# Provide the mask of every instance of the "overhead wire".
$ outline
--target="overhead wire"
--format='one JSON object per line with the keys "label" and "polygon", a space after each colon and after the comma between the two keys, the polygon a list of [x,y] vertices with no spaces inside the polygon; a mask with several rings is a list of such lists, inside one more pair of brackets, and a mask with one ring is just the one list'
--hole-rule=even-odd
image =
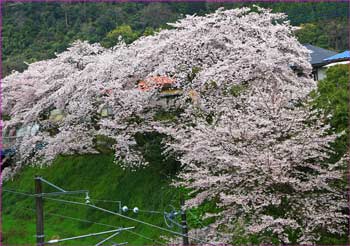
{"label": "overhead wire", "polygon": [[[84,219],[77,218],[65,215],[61,215],[56,213],[49,212],[45,212],[45,214],[53,215],[54,216],[77,221],[82,222],[95,224],[114,228],[118,228],[119,227],[115,226],[107,224]],[[167,245],[155,239],[152,239],[139,233],[135,233],[137,232],[127,230],[127,232],[129,232],[133,234],[143,238],[154,242],[163,245]],[[34,197],[35,195],[27,193],[10,190],[4,189],[4,191],[13,193],[27,196]],[[93,200],[98,201],[117,202],[117,201],[108,200],[90,199]],[[24,209],[28,210],[35,211],[35,209],[25,208]],[[55,200],[57,199],[47,198],[46,199],[51,200]],[[78,204],[74,202],[72,200],[71,203]],[[151,211],[154,212],[160,213],[161,212],[155,211]],[[76,197],[74,198],[78,198],[80,197]]]}
{"label": "overhead wire", "polygon": [[164,214],[164,212],[159,211],[147,210],[143,210],[139,209],[139,212],[149,213],[154,214]]}
{"label": "overhead wire", "polygon": [[35,194],[25,192],[13,190],[7,189],[3,189],[1,190],[7,192],[11,193],[18,194],[25,196],[35,197]]}
{"label": "overhead wire", "polygon": [[[115,228],[119,228],[118,227],[111,225],[98,222],[90,221],[91,220],[82,219],[64,215],[62,215],[50,212],[45,212],[45,214],[49,214],[58,217],[74,220],[81,222],[90,223],[98,225],[106,226]],[[79,205],[86,205],[86,204],[78,202],[66,200],[52,198],[44,197],[46,199],[56,201],[64,202]],[[3,189],[3,191],[22,195],[31,197],[35,197],[35,195],[33,194],[11,190]],[[151,240],[154,242],[159,243],[165,245],[165,244],[153,239],[147,237],[143,235],[139,234],[139,236],[141,236],[146,239]],[[153,211],[141,210],[139,211],[145,212],[149,212],[153,213],[162,214],[162,212],[158,211]],[[102,201],[115,202],[117,201],[107,200],[99,200]],[[25,208],[24,209],[28,210],[35,211],[35,209]],[[129,231],[127,231],[133,234],[137,235],[137,233]],[[91,200],[95,200],[96,201],[100,199],[89,199]],[[73,197],[76,198],[80,198],[78,197]],[[145,222],[143,223],[148,223],[146,222]],[[153,226],[154,225],[150,224],[151,225]],[[162,229],[164,229],[168,229],[164,228]]]}
{"label": "overhead wire", "polygon": [[[122,201],[116,200],[111,200],[99,199],[95,199],[91,198],[88,200],[93,201],[100,202],[113,203],[122,204]],[[147,210],[145,209],[138,209],[138,212],[154,214],[164,214],[164,211]],[[81,197],[74,196],[70,196],[70,198],[82,200],[85,200],[85,198]]]}
{"label": "overhead wire", "polygon": [[[17,191],[13,190],[3,189],[3,191],[13,193],[22,195],[26,196],[35,197],[36,195],[36,194],[24,192]],[[93,201],[101,202],[116,203],[121,203],[121,201],[115,200],[96,199],[95,199],[91,198],[88,200]],[[151,210],[140,209],[137,211],[147,213],[160,214],[164,214],[164,212]],[[74,196],[75,195],[71,195],[70,198],[76,199],[85,200],[86,198]],[[61,194],[64,195],[66,194]]]}
{"label": "overhead wire", "polygon": [[[73,217],[50,212],[45,212],[45,214],[46,214],[62,218],[67,219],[73,220],[81,222],[94,224],[108,227],[113,228],[120,228],[120,227],[112,225],[99,222],[97,222],[89,220]],[[154,239],[148,237],[139,233],[137,233],[133,231],[126,230],[125,232],[129,232],[133,234],[143,238],[154,242],[162,245],[166,245],[166,244]],[[22,209],[33,211],[34,213],[35,209],[29,208],[28,208],[24,208]]]}
{"label": "overhead wire", "polygon": [[[94,224],[99,225],[105,226],[113,228],[119,228],[119,227],[103,223],[97,222],[96,222],[89,220],[73,217],[50,212],[45,212],[45,214],[46,214],[62,218],[67,219],[69,219],[81,222]],[[25,208],[23,209],[34,211],[36,211],[37,210],[29,208]]]}
{"label": "overhead wire", "polygon": [[[68,204],[82,205],[90,207],[106,212],[119,216],[123,218],[131,220],[135,222],[141,223],[170,233],[175,234],[179,236],[184,236],[184,234],[174,231],[143,221],[132,218],[112,211],[102,208],[95,206],[95,205],[78,202],[69,200],[59,199],[47,197],[44,196],[43,198],[49,200],[60,202],[62,202]],[[102,223],[76,218],[69,216],[55,214],[50,212],[45,212],[48,214],[68,219],[70,219],[82,222],[86,222],[101,225],[107,226],[114,227],[114,226]],[[23,192],[16,191],[4,189],[4,191],[27,196],[32,197],[36,197],[34,196],[36,195]],[[200,239],[188,236],[188,238],[207,244],[211,244]],[[161,214],[161,212],[157,211],[147,211],[156,213]],[[88,199],[91,200],[99,200],[97,199]],[[111,200],[107,200],[111,202],[113,201]],[[73,197],[76,198],[80,198],[78,197]],[[28,209],[31,210],[35,210],[33,209]],[[142,211],[146,211],[148,210],[144,210]],[[150,240],[154,241],[153,239]],[[197,217],[196,220],[198,220]],[[193,217],[192,213],[191,214]],[[200,223],[203,225],[201,222]]]}
{"label": "overhead wire", "polygon": [[83,203],[79,202],[71,201],[62,199],[58,199],[54,198],[44,197],[46,199],[55,201],[60,202],[86,206],[115,215],[120,217],[126,219],[139,223],[155,228],[156,228],[163,231],[180,236],[185,236],[196,241],[206,244],[213,245],[213,244],[206,242],[200,239],[185,235],[181,233],[167,229],[147,222],[143,221],[124,215],[93,205]]}
{"label": "overhead wire", "polygon": [[136,235],[140,237],[154,242],[161,245],[168,245],[165,243],[163,243],[159,241],[148,237],[139,233],[129,230],[126,231],[126,232]]}

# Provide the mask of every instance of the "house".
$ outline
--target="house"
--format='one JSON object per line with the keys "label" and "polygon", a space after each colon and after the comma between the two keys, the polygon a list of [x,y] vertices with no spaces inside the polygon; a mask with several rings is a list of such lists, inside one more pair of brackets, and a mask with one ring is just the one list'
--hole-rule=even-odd
{"label": "house", "polygon": [[158,99],[154,102],[155,104],[164,108],[166,108],[176,106],[176,100],[174,100],[177,96],[181,95],[183,92],[181,88],[177,88],[176,84],[176,80],[167,76],[154,76],[147,79],[138,82],[138,89],[142,91],[147,91],[151,89],[151,88],[155,88],[159,90],[159,95]]}
{"label": "house", "polygon": [[305,46],[310,52],[311,58],[310,62],[313,68],[312,74],[315,81],[321,80],[325,78],[325,73],[327,68],[325,67],[324,66],[332,62],[324,59],[337,55],[337,52],[332,51],[308,44],[304,44],[304,48]]}
{"label": "house", "polygon": [[308,44],[304,44],[304,48],[305,46],[311,53],[311,60],[310,62],[313,68],[312,74],[314,79],[316,81],[324,79],[326,76],[326,70],[330,67],[336,65],[342,64],[346,64],[350,63],[350,51],[346,51],[339,53],[325,49],[315,46]]}
{"label": "house", "polygon": [[176,82],[175,80],[169,77],[165,76],[153,76],[155,77],[151,77],[145,80],[139,81],[138,84],[139,89],[143,91],[147,91],[151,89],[152,88],[158,88],[162,91],[163,90],[170,89]]}
{"label": "house", "polygon": [[328,64],[323,67],[327,67],[327,68],[335,65],[344,64],[349,64],[350,62],[350,51],[348,50],[343,52],[342,52],[328,58],[324,59],[325,61],[329,62]]}

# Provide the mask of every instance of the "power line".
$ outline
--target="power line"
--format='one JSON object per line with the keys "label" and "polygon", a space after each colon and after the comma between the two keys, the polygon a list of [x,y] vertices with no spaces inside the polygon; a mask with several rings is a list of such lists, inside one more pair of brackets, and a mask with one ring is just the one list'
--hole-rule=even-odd
{"label": "power line", "polygon": [[[107,210],[103,208],[100,208],[94,205],[91,205],[79,202],[71,201],[67,200],[59,199],[44,197],[46,199],[61,202],[79,205],[83,205],[91,207],[107,212],[117,215],[126,219],[132,220],[136,222],[144,224],[150,226],[181,236],[183,236],[183,234],[173,231],[142,221],[123,215]],[[117,227],[110,225],[102,223],[90,221],[90,220],[81,219],[63,215],[61,215],[49,212],[45,213],[48,214],[55,216],[82,222],[89,223],[117,228]],[[27,193],[17,191],[4,189],[4,191],[5,191],[13,193],[32,197],[36,197],[34,196],[36,195]],[[158,211],[139,210],[142,212],[149,212],[151,213],[162,214],[162,212]],[[89,199],[92,200],[98,201],[119,202],[117,201],[109,200]],[[188,236],[188,238],[193,239],[197,241],[207,243],[199,239],[193,238]],[[144,237],[157,243],[161,243],[160,242],[153,239],[147,238],[145,235]],[[85,198],[76,197],[72,197],[75,198],[79,199],[83,199]],[[203,225],[197,218],[196,219],[199,223]],[[33,209],[29,209],[27,210],[32,210],[36,211]],[[128,232],[132,233],[134,232],[129,231]],[[190,214],[193,216],[192,212]]]}
{"label": "power line", "polygon": [[[86,206],[97,209],[98,210],[112,214],[120,217],[126,219],[139,223],[167,232],[173,234],[180,236],[184,236],[184,234],[174,231],[168,229],[143,221],[133,218],[114,212],[97,206],[83,203],[79,202],[71,201],[67,200],[59,199],[44,197],[46,199],[55,201],[60,202]],[[212,245],[212,244],[209,243],[201,240],[202,239],[199,239],[188,236],[188,238],[195,240],[199,242]]]}
{"label": "power line", "polygon": [[[108,224],[97,222],[92,221],[90,220],[82,219],[64,215],[59,214],[50,212],[45,212],[45,214],[53,215],[54,216],[77,221],[86,223],[90,223],[114,228],[118,228],[119,227],[115,226]],[[138,233],[131,231],[127,230],[127,232],[137,235],[145,239],[164,245],[166,245],[166,244]],[[74,204],[81,205],[87,205],[83,203],[66,200],[59,199],[49,198],[46,197],[45,199]],[[27,196],[34,197],[35,195],[27,193],[10,190],[4,189],[2,190],[8,192],[12,193],[19,194]],[[160,214],[162,212],[156,211],[139,210],[142,211],[158,213]],[[109,200],[101,200],[99,201],[104,201],[115,202],[117,201]],[[24,209],[28,210],[35,211],[35,209],[25,208]],[[203,224],[196,218],[196,219],[203,227]],[[194,217],[192,213],[190,211],[190,214]],[[90,199],[93,200],[97,200],[99,199]],[[167,230],[168,229],[162,228],[163,231],[163,229]],[[79,198],[80,197],[73,197],[75,198]],[[133,219],[133,218],[128,217],[128,218]],[[80,198],[82,199],[84,199],[85,198]],[[143,222],[146,223],[148,222]],[[193,239],[195,238],[190,238]]]}
{"label": "power line", "polygon": [[117,235],[122,231],[133,229],[135,227],[130,227],[126,228],[120,228],[112,230],[100,232],[95,233],[91,233],[83,235],[71,237],[60,239],[54,239],[50,240],[44,244],[50,244],[55,243],[72,240],[84,238],[95,236],[97,236],[112,233],[116,233],[111,236],[105,239],[96,245],[100,245],[100,243],[103,243],[108,240]]}
{"label": "power line", "polygon": [[166,244],[156,240],[143,235],[139,233],[133,232],[135,231],[131,231],[127,230],[129,231],[125,231],[131,233],[140,237],[154,242],[158,244],[164,245],[168,245]]}
{"label": "power line", "polygon": [[2,191],[8,192],[10,193],[19,194],[24,196],[35,197],[35,195],[31,193],[28,193],[19,191],[6,189],[2,189]]}
{"label": "power line", "polygon": [[[93,199],[89,197],[88,199],[89,203],[94,204],[94,202],[102,202],[109,203],[118,204],[118,210],[120,214],[122,211],[122,206],[121,208],[122,203],[121,201],[113,200],[97,199]],[[72,197],[71,198],[79,200],[85,200],[86,203],[87,199],[88,198],[84,197],[86,198],[74,196]]]}
{"label": "power line", "polygon": [[[117,231],[117,232],[104,239],[95,245],[95,246],[99,246],[103,244],[107,241],[120,234],[120,231]],[[127,245],[127,242],[126,243]]]}
{"label": "power line", "polygon": [[[114,228],[120,228],[118,227],[113,225],[97,222],[96,222],[89,220],[73,217],[59,214],[50,212],[45,212],[45,214],[63,218],[77,221],[86,223],[90,223],[103,226]],[[133,234],[143,238],[154,242],[158,244],[165,245],[167,245],[166,244],[156,240],[148,237],[139,233],[135,233],[137,232],[127,230],[126,232],[129,232]],[[23,208],[26,210],[35,211],[35,209],[27,208]]]}
{"label": "power line", "polygon": [[57,189],[62,192],[66,192],[67,191],[61,188],[56,185],[55,185],[41,177],[39,177],[40,180],[45,183],[49,185],[50,186],[51,186]]}
{"label": "power line", "polygon": [[149,210],[143,210],[139,209],[139,212],[149,213],[156,214],[164,214],[164,212]]}
{"label": "power line", "polygon": [[[3,189],[3,191],[13,193],[22,195],[27,196],[35,197],[35,194],[34,194],[23,192],[13,190]],[[121,203],[121,201],[113,200],[95,199],[90,199],[88,200],[95,201],[105,202],[112,203]],[[142,210],[140,209],[137,211],[147,213],[159,214],[163,214],[165,212],[150,210]],[[75,199],[86,200],[86,198],[74,196],[71,196],[71,198]],[[64,193],[61,194],[64,195]],[[47,194],[49,194],[48,192]]]}
{"label": "power line", "polygon": [[[164,211],[149,210],[143,209],[138,209],[138,212],[154,214],[164,214]],[[98,199],[94,199],[90,198],[91,201],[103,202],[110,203],[114,203],[121,204],[122,202],[118,200],[112,200]],[[85,200],[85,198],[75,196],[71,196],[71,198],[76,199]]]}
{"label": "power line", "polygon": [[[110,200],[98,199],[91,199],[89,200],[102,202],[113,203],[120,203],[121,201],[114,200]],[[83,199],[85,198],[80,198]]]}
{"label": "power line", "polygon": [[[184,234],[174,231],[143,221],[132,218],[112,211],[89,204],[67,200],[51,198],[47,197],[42,197],[48,200],[73,204],[78,205],[82,205],[90,207],[109,213],[119,216],[125,219],[131,220],[135,222],[140,223],[156,228],[160,230],[166,231],[170,233],[175,234],[179,236],[183,236]],[[17,194],[33,197],[36,195],[27,193],[4,189],[4,191],[11,192]],[[87,222],[96,224],[97,222],[90,221],[67,216],[64,217],[67,218],[81,221],[82,222]],[[193,239],[197,241],[202,242],[208,244],[200,239],[187,236],[189,237],[187,238]],[[149,212],[160,213],[162,212],[156,211],[147,211]],[[63,217],[65,215],[55,215],[58,216]],[[148,210],[144,210],[142,211],[146,211]],[[104,223],[100,223],[101,225]],[[108,200],[111,201],[113,200]],[[106,225],[108,224],[103,224]]]}
{"label": "power line", "polygon": [[[74,217],[63,215],[55,213],[49,212],[45,212],[45,214],[46,214],[67,219],[69,219],[77,221],[86,223],[90,223],[98,225],[106,226],[114,228],[119,228],[119,227],[103,223],[91,221],[90,220],[82,219]],[[35,209],[25,208],[24,209],[28,210],[35,211]]]}

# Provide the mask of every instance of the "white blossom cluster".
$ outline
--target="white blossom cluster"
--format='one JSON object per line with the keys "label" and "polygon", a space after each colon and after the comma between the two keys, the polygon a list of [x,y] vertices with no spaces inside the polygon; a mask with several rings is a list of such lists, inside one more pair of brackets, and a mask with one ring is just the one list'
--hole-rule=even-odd
{"label": "white blossom cluster", "polygon": [[[97,135],[103,135],[115,140],[115,155],[122,165],[135,168],[146,165],[135,139],[135,133],[157,132],[165,135],[164,144],[166,148],[164,154],[175,153],[183,166],[177,183],[193,190],[193,198],[187,202],[187,207],[197,206],[209,200],[216,200],[221,210],[208,232],[204,233],[208,240],[232,242],[237,221],[243,221],[247,233],[276,236],[284,243],[289,243],[288,230],[297,230],[298,243],[315,243],[322,232],[341,234],[346,232],[345,197],[338,184],[343,179],[338,167],[340,163],[333,165],[326,164],[328,145],[336,137],[324,135],[327,127],[313,117],[306,105],[309,92],[317,86],[310,76],[311,66],[308,62],[308,51],[297,42],[285,15],[272,13],[268,10],[257,8],[256,12],[248,8],[229,10],[222,9],[203,17],[189,16],[172,25],[172,30],[163,30],[153,36],[143,37],[129,45],[121,43],[111,49],[105,49],[98,44],[91,45],[80,41],[54,59],[33,63],[22,73],[15,72],[3,80],[2,112],[10,116],[11,120],[3,122],[5,133],[14,127],[35,123],[40,125],[40,132],[35,136],[27,136],[17,141],[17,153],[20,157],[16,165],[5,170],[3,174],[10,175],[21,166],[28,163],[50,163],[58,154],[95,153],[94,142]],[[176,81],[175,86],[184,92],[176,98],[178,107],[184,112],[173,121],[157,121],[154,116],[161,108],[156,102],[161,95],[158,87],[144,92],[138,88],[138,82],[156,76],[166,76]],[[53,123],[49,116],[51,110],[60,110],[65,117]],[[103,118],[100,113],[103,108],[108,108],[113,112]]]}

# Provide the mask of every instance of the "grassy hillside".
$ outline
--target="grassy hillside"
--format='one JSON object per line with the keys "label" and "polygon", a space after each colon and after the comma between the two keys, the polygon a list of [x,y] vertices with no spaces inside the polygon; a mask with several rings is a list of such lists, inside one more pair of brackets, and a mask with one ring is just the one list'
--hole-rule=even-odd
{"label": "grassy hillside", "polygon": [[[122,169],[117,165],[113,163],[113,155],[106,154],[102,155],[92,155],[59,157],[51,166],[42,168],[34,167],[26,167],[14,179],[3,184],[3,189],[8,189],[32,193],[34,192],[34,175],[39,175],[51,182],[67,190],[76,190],[85,189],[89,190],[92,199],[99,199],[118,200],[130,208],[137,206],[140,210],[162,211],[170,204],[179,207],[179,190],[174,188],[169,185],[173,169],[161,162],[155,162],[145,169],[134,172]],[[117,227],[136,226],[132,232],[123,232],[109,242],[127,242],[131,245],[161,245],[162,241],[161,236],[171,236],[170,234],[156,229],[83,206],[67,204],[45,199],[44,205],[45,229],[46,241],[56,238],[66,238],[96,232],[115,229],[116,228],[56,216],[61,215],[106,224]],[[12,245],[35,245],[35,205],[34,198],[18,194],[2,192],[2,220],[3,244]],[[215,204],[207,203],[197,209],[187,212],[189,228],[200,227],[204,224],[208,224],[209,220],[200,222],[198,219],[205,211],[216,212]],[[142,212],[138,214],[128,211],[125,215],[166,228],[162,215]],[[101,236],[69,241],[58,245],[93,245],[107,237]],[[319,242],[323,244],[345,244],[347,239],[345,234],[341,239],[336,236],[324,234]],[[241,235],[234,239],[234,244],[259,244],[259,237],[253,236],[248,238]],[[116,203],[93,201],[96,206],[103,207],[114,211],[118,211]],[[84,202],[84,196],[66,195],[53,198]],[[43,183],[44,192],[54,191],[54,189]],[[170,229],[180,232],[176,227]]]}
{"label": "grassy hillside", "polygon": [[[36,167],[27,167],[11,181],[4,183],[3,188],[34,193],[34,176],[39,175],[51,182],[67,190],[77,190],[86,189],[90,191],[90,198],[97,199],[119,200],[130,208],[136,206],[143,210],[153,210],[162,211],[169,203],[179,207],[179,191],[169,186],[170,179],[168,171],[172,172],[170,167],[164,169],[164,162],[155,162],[147,168],[134,172],[127,170],[123,170],[117,165],[113,163],[113,155],[106,154],[102,155],[93,155],[60,157],[49,167],[40,168]],[[137,227],[132,231],[157,240],[161,235],[170,235],[159,230],[139,224],[83,206],[67,204],[46,199],[44,204],[46,241],[55,237],[63,238],[114,229],[109,227],[58,217],[52,213],[123,227],[132,226]],[[35,244],[35,205],[34,198],[7,192],[3,192],[2,198],[3,243],[14,244]],[[149,222],[162,227],[166,227],[162,215],[141,212],[137,215],[132,212],[127,212],[128,216]],[[129,242],[129,244],[152,244],[153,242],[129,232],[123,232],[115,238],[114,242]],[[94,244],[105,238],[100,236],[81,240],[67,241],[67,244]],[[94,201],[94,205],[117,211],[117,203],[111,203]],[[85,202],[82,194],[79,198],[75,195],[64,195],[56,198]],[[44,192],[54,191],[54,189],[43,183]]]}

